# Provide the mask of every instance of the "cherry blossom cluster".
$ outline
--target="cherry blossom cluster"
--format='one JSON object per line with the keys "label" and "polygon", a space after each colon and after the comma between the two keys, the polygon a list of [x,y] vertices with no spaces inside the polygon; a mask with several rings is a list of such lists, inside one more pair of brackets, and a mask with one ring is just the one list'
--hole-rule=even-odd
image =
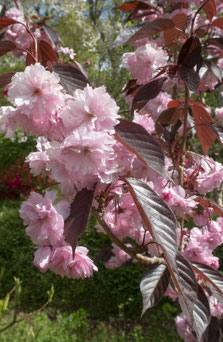
{"label": "cherry blossom cluster", "polygon": [[24,224],[27,225],[26,234],[30,237],[32,241],[38,248],[35,253],[34,264],[43,272],[50,270],[62,277],[75,278],[84,278],[92,276],[93,271],[97,271],[97,267],[94,265],[92,260],[87,256],[88,252],[87,248],[80,246],[76,248],[74,259],[71,246],[64,241],[64,220],[69,216],[70,210],[69,203],[64,200],[60,200],[55,204],[57,194],[57,190],[53,191],[47,191],[44,197],[37,192],[32,192],[27,201],[24,201],[20,209],[20,215],[24,221]]}

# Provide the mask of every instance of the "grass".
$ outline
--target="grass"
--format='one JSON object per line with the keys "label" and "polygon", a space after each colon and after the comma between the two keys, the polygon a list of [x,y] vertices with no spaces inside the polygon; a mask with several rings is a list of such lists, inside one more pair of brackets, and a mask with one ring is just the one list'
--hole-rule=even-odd
{"label": "grass", "polygon": [[0,335],[1,342],[29,342],[33,341],[46,342],[134,342],[141,342],[145,341],[154,342],[163,342],[182,341],[167,325],[165,326],[161,323],[158,329],[154,327],[154,318],[146,324],[145,322],[126,320],[112,320],[109,322],[96,321],[92,319],[87,319],[86,312],[82,309],[81,309],[71,314],[65,313],[57,315],[54,319],[50,318],[46,313],[39,313],[31,320],[22,322],[14,326]]}

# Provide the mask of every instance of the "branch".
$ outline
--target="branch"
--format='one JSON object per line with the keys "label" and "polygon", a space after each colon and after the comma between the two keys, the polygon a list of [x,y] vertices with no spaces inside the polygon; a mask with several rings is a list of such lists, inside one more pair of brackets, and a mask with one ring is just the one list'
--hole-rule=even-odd
{"label": "branch", "polygon": [[131,258],[135,259],[146,266],[154,264],[166,264],[166,262],[164,258],[160,258],[155,256],[151,258],[148,257],[140,254],[136,254],[135,251],[126,246],[122,241],[118,239],[116,235],[113,234],[109,227],[103,219],[103,214],[98,212],[95,208],[92,208],[92,213],[94,217],[95,217],[102,227],[113,243],[114,243],[121,249],[127,253]]}

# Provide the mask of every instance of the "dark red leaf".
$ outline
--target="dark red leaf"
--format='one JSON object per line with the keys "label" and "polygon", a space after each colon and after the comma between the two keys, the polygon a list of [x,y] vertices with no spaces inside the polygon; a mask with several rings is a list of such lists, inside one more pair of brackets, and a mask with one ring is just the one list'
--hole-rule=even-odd
{"label": "dark red leaf", "polygon": [[35,42],[32,42],[32,43],[29,48],[28,51],[26,58],[26,66],[28,66],[32,64],[35,64],[36,62],[35,55],[36,57],[36,52],[35,50],[37,45],[38,55],[37,59],[40,63],[41,62],[41,58],[40,51],[39,43],[38,40],[35,46]]}
{"label": "dark red leaf", "polygon": [[206,126],[207,123],[211,123],[212,122],[212,118],[211,117],[208,113],[205,107],[202,103],[198,102],[193,102],[191,105],[192,112],[196,129],[198,137],[199,140],[205,155],[207,154],[209,149],[213,144],[216,138],[215,134],[210,127]]}
{"label": "dark red leaf", "polygon": [[168,287],[170,279],[170,274],[168,269],[166,265],[161,264],[155,266],[148,271],[143,277],[140,283],[140,290],[142,294],[143,298],[143,306],[142,315],[144,314],[147,309],[156,305],[160,300],[162,298]]}
{"label": "dark red leaf", "polygon": [[71,209],[69,217],[66,219],[64,227],[64,236],[66,241],[72,246],[73,254],[74,255],[77,243],[79,236],[83,234],[86,228],[91,208],[95,190],[89,190],[85,188],[78,192],[75,197],[71,205]]}
{"label": "dark red leaf", "polygon": [[208,123],[204,125],[210,127],[215,134],[217,138],[221,143],[223,146],[223,126],[219,125],[215,123],[211,122],[212,123]]}
{"label": "dark red leaf", "polygon": [[196,64],[200,69],[200,67],[202,63],[201,48],[201,44],[199,38],[195,36],[191,36],[183,45],[179,54],[178,59],[178,65],[184,65],[182,66],[189,68],[193,68]]}
{"label": "dark red leaf", "polygon": [[174,28],[175,26],[174,21],[170,19],[166,18],[158,18],[156,19],[148,22],[140,29],[130,38],[129,38],[125,44],[129,43],[130,44],[134,43],[138,40],[142,39],[164,31],[170,28]]}
{"label": "dark red leaf", "polygon": [[135,11],[128,16],[127,21],[132,20],[138,20],[146,16],[152,15],[157,13],[154,11],[149,10],[147,11]]}
{"label": "dark red leaf", "polygon": [[151,82],[150,82],[142,86],[138,91],[136,95],[133,100],[132,104],[131,113],[134,113],[134,110],[139,110],[143,108],[148,101],[156,97],[157,97],[161,90],[164,82],[165,82],[167,78],[166,77],[163,77],[152,80]]}
{"label": "dark red leaf", "polygon": [[195,200],[199,203],[201,207],[205,209],[209,207],[212,207],[214,209],[214,213],[219,216],[222,217],[223,217],[223,207],[219,205],[215,202],[207,198],[201,197],[197,197]]}
{"label": "dark red leaf", "polygon": [[213,45],[219,47],[221,49],[223,49],[223,37],[218,37],[214,38],[210,38],[205,41],[205,44],[209,45]]}
{"label": "dark red leaf", "polygon": [[45,24],[42,26],[46,34],[50,40],[53,46],[56,46],[59,42],[60,44],[61,40],[58,34],[49,26]]}
{"label": "dark red leaf", "polygon": [[119,46],[127,44],[128,40],[138,31],[146,24],[143,23],[142,23],[129,27],[125,28],[116,38],[114,42],[112,43],[111,48],[115,48]]}
{"label": "dark red leaf", "polygon": [[10,72],[0,75],[0,88],[4,87],[10,83],[11,82],[11,78],[15,75],[15,72]]}
{"label": "dark red leaf", "polygon": [[155,7],[146,4],[146,3],[139,1],[129,1],[131,2],[126,2],[115,8],[117,9],[123,12],[123,13],[132,12],[136,10],[141,10],[154,8]]}
{"label": "dark red leaf", "polygon": [[215,19],[212,23],[212,26],[222,29],[223,29],[223,18],[219,18]]}
{"label": "dark red leaf", "polygon": [[156,121],[155,126],[156,131],[159,135],[162,131],[162,128],[164,128],[170,125],[172,125],[176,123],[179,117],[179,112],[176,110],[179,108],[175,107],[171,107],[173,108],[169,108],[161,113]]}
{"label": "dark red leaf", "polygon": [[203,335],[203,342],[219,342],[220,340],[220,323],[217,317],[212,316],[209,324]]}
{"label": "dark red leaf", "polygon": [[193,328],[196,333],[199,342],[200,341],[201,341],[204,333],[208,327],[210,322],[211,318],[209,303],[204,291],[200,285],[198,285],[198,292],[197,299],[194,305],[193,313],[194,321]]}
{"label": "dark red leaf", "polygon": [[18,23],[18,22],[12,19],[8,18],[4,18],[6,17],[0,19],[0,30],[8,26],[13,24]]}
{"label": "dark red leaf", "polygon": [[129,80],[128,83],[127,83],[122,91],[122,93],[125,93],[125,96],[132,95],[130,96],[135,96],[137,92],[140,87],[141,86],[137,84],[135,79],[131,79],[133,80]]}
{"label": "dark red leaf", "polygon": [[57,63],[58,62],[58,58],[57,55],[50,44],[45,40],[40,40],[39,43],[39,47],[41,58],[41,64],[46,67],[48,66],[48,62],[54,63],[53,62]]}
{"label": "dark red leaf", "polygon": [[153,237],[155,242],[159,244],[162,248],[164,252],[165,256],[168,260],[170,265],[175,265],[175,259],[177,251],[177,240],[176,219],[172,211],[168,206],[165,201],[158,196],[147,184],[139,180],[132,178],[128,178],[124,180],[127,184],[128,188],[139,211],[146,228],[148,229]]}
{"label": "dark red leaf", "polygon": [[220,83],[222,80],[222,69],[217,66],[216,64],[210,62],[208,65],[209,69],[219,81]]}
{"label": "dark red leaf", "polygon": [[197,300],[198,283],[197,283],[195,275],[188,261],[178,252],[176,256],[176,274],[175,272],[176,281],[178,282],[180,290],[178,295],[179,297],[179,302],[181,306],[183,312],[186,316],[189,322],[193,325],[193,312],[195,303]]}
{"label": "dark red leaf", "polygon": [[197,35],[199,38],[203,38],[208,32],[207,26],[206,28],[200,27],[199,28],[195,30],[196,37]]}
{"label": "dark red leaf", "polygon": [[115,126],[116,136],[115,134],[116,139],[128,148],[132,153],[136,154],[138,158],[154,170],[163,176],[166,176],[165,165],[165,158],[164,153],[161,147],[157,141],[140,125],[136,123],[132,122],[128,120],[120,119],[120,123]]}
{"label": "dark red leaf", "polygon": [[195,91],[196,91],[199,86],[200,82],[200,78],[198,72],[197,72],[192,68],[187,68],[186,66],[182,65],[179,69],[179,78],[186,83],[189,89],[190,90],[194,92]]}
{"label": "dark red leaf", "polygon": [[205,7],[203,7],[208,19],[210,20],[208,21],[212,21],[213,17],[216,17],[217,16],[217,12],[216,7],[215,0],[210,0],[203,6]]}
{"label": "dark red leaf", "polygon": [[56,64],[58,65],[53,65],[53,69],[60,77],[61,83],[66,91],[71,95],[73,95],[74,90],[79,89],[84,89],[89,83],[88,79],[85,76],[80,70],[70,65],[62,64]]}
{"label": "dark red leaf", "polygon": [[166,73],[171,79],[173,79],[178,69],[178,65],[176,64],[172,64],[170,65],[166,65],[155,70],[156,75],[155,73],[154,79],[155,78],[156,78]]}
{"label": "dark red leaf", "polygon": [[4,41],[0,41],[0,56],[4,55],[5,54],[14,50],[16,50],[17,47],[16,44],[11,41],[7,40],[2,40]]}
{"label": "dark red leaf", "polygon": [[170,45],[177,42],[178,37],[182,35],[182,32],[179,30],[183,30],[185,25],[186,25],[188,18],[187,14],[185,13],[179,13],[174,16],[170,18],[174,21],[175,27],[170,29],[165,30],[163,35],[164,39],[164,44],[167,46],[172,46]]}
{"label": "dark red leaf", "polygon": [[220,272],[215,269],[214,269],[207,265],[193,262],[191,265],[195,272],[199,274],[208,284],[212,292],[213,296],[217,298],[222,304],[223,302],[223,276]]}

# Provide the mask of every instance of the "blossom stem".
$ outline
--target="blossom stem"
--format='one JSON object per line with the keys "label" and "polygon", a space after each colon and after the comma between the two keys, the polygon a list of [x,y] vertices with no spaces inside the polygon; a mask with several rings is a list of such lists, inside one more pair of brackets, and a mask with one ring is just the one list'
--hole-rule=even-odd
{"label": "blossom stem", "polygon": [[126,246],[121,240],[119,240],[117,236],[113,234],[109,227],[103,219],[103,214],[99,212],[94,208],[92,208],[92,213],[94,217],[95,217],[102,227],[106,233],[112,241],[114,243],[121,249],[125,252],[132,258],[137,260],[145,265],[158,264],[166,264],[164,258],[160,258],[155,256],[151,258],[148,257],[140,254],[136,254],[135,251]]}

